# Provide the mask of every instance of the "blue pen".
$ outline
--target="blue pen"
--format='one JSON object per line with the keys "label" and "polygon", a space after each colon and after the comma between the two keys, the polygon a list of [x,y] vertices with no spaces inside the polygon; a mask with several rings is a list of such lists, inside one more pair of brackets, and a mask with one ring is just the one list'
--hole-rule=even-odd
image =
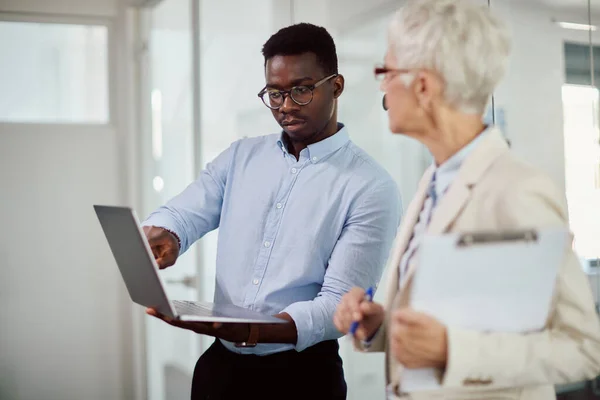
{"label": "blue pen", "polygon": [[[373,298],[374,291],[372,287],[370,287],[366,290],[364,298],[363,302],[364,301],[370,302],[374,299]],[[349,334],[350,332],[353,336],[355,334],[357,327],[358,329],[359,322],[357,321],[353,321],[350,327]]]}

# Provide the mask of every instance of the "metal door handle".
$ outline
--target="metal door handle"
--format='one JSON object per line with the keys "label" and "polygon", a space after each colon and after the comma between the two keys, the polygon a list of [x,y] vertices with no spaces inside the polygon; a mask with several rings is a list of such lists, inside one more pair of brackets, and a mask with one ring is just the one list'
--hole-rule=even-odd
{"label": "metal door handle", "polygon": [[592,380],[591,385],[591,389],[593,394],[600,397],[600,377],[595,378],[597,379]]}

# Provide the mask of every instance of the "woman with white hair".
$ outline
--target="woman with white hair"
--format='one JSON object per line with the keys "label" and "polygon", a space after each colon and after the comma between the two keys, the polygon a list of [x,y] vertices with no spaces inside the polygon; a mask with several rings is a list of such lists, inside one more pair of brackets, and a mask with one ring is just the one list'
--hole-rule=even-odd
{"label": "woman with white hair", "polygon": [[[555,399],[554,384],[592,379],[600,373],[600,323],[595,310],[589,283],[571,247],[567,246],[556,283],[549,317],[544,330],[529,334],[481,332],[445,325],[430,316],[411,309],[410,297],[412,278],[419,265],[419,247],[424,235],[454,232],[495,231],[568,226],[566,202],[563,195],[546,175],[514,156],[498,128],[484,125],[482,117],[492,93],[504,75],[510,50],[510,39],[502,23],[491,15],[488,8],[461,0],[418,0],[407,2],[396,14],[389,27],[389,44],[384,66],[376,69],[385,97],[391,131],[411,137],[423,143],[433,155],[434,163],[425,173],[403,219],[389,261],[386,306],[363,300],[364,290],[356,287],[345,295],[339,305],[334,318],[335,326],[343,333],[349,332],[352,322],[357,321],[355,346],[364,351],[386,351],[388,394],[392,397],[420,399]],[[400,385],[402,373],[407,368],[434,368],[441,388],[433,391],[407,393]]]}

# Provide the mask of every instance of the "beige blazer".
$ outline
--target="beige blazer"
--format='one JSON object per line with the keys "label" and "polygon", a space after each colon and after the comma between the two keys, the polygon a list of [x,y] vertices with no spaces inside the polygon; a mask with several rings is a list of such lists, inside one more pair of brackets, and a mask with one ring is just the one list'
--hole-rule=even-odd
{"label": "beige blazer", "polygon": [[[570,245],[565,250],[565,258],[559,273],[551,312],[545,331],[529,334],[482,333],[448,326],[448,359],[446,369],[440,372],[440,380],[443,389],[439,391],[404,394],[398,384],[402,367],[390,354],[386,328],[391,310],[410,305],[412,276],[418,267],[418,261],[412,261],[399,289],[398,265],[406,249],[424,202],[433,171],[430,167],[421,179],[416,195],[407,209],[392,249],[386,275],[387,295],[385,306],[388,316],[368,349],[364,349],[359,342],[354,343],[362,351],[386,351],[386,381],[402,399],[511,399],[544,400],[556,398],[553,385],[593,378],[600,374],[600,324],[588,279]],[[455,179],[435,209],[427,233],[434,233],[567,226],[567,206],[563,195],[547,176],[516,158],[510,151],[501,133],[496,128],[481,141],[464,162]]]}

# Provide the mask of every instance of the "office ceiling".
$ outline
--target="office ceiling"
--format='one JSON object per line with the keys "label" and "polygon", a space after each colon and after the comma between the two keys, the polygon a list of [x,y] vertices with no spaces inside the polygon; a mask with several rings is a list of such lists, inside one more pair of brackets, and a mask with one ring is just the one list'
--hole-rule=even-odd
{"label": "office ceiling", "polygon": [[[588,9],[588,0],[520,0],[535,3],[542,4],[554,9],[571,11],[575,13],[580,14],[587,15]],[[591,0],[592,15],[600,15],[600,0]],[[491,0],[494,1],[500,1],[498,0]]]}

